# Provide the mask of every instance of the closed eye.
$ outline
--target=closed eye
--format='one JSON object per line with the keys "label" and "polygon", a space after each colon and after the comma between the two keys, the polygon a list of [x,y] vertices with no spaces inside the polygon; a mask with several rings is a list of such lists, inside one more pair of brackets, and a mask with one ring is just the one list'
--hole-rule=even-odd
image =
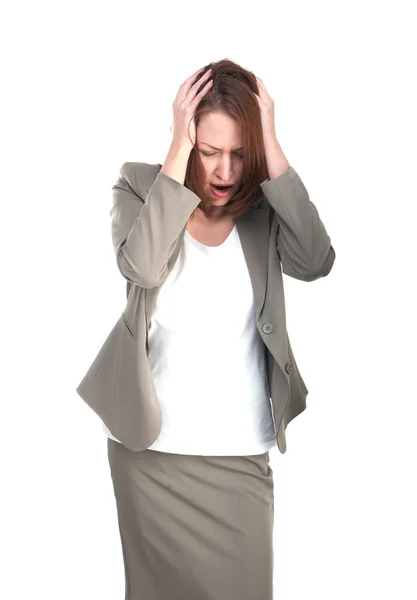
{"label": "closed eye", "polygon": [[[200,152],[205,156],[213,156],[218,153],[214,152],[216,153],[207,153],[203,151]],[[239,154],[236,153],[236,156],[240,157],[238,158],[243,158],[243,156]]]}

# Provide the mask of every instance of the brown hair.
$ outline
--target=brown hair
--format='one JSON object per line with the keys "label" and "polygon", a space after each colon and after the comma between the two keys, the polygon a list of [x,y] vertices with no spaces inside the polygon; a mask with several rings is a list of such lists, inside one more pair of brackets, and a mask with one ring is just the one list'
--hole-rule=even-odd
{"label": "brown hair", "polygon": [[[268,173],[264,147],[260,108],[253,92],[259,95],[259,90],[255,75],[250,71],[245,69],[232,60],[223,59],[206,65],[202,72],[198,74],[195,81],[199,80],[209,68],[213,68],[211,76],[213,83],[211,88],[202,98],[196,109],[194,119],[196,129],[201,118],[208,113],[217,112],[225,113],[241,125],[243,138],[243,167],[241,184],[234,194],[232,198],[223,208],[222,215],[236,217],[246,212],[260,193],[259,185],[268,177]],[[184,184],[188,188],[201,198],[206,198],[203,186],[205,181],[204,168],[198,151],[194,146],[190,154]],[[196,94],[200,92],[206,82],[199,86]],[[197,207],[206,212],[202,202]]]}

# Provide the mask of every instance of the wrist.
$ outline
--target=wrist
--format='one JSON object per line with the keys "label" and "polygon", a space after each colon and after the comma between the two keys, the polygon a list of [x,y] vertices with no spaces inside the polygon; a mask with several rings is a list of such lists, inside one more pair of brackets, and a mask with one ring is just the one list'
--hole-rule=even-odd
{"label": "wrist", "polygon": [[186,140],[179,140],[181,141],[172,140],[170,145],[169,152],[167,153],[179,154],[183,155],[190,154],[193,147],[192,143]]}
{"label": "wrist", "polygon": [[160,173],[167,175],[174,179],[183,185],[184,182],[190,154],[192,147],[191,143],[178,143],[173,141],[170,147],[162,167]]}

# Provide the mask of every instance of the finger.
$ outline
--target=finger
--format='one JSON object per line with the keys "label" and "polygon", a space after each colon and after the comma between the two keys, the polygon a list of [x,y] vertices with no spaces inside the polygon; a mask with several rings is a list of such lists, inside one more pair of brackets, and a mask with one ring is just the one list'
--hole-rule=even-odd
{"label": "finger", "polygon": [[212,73],[212,69],[208,69],[204,75],[203,75],[194,83],[192,87],[194,88],[198,88],[200,86],[204,79],[206,79],[206,80],[210,77]]}
{"label": "finger", "polygon": [[205,67],[202,67],[195,72],[182,83],[179,88],[179,91],[186,87],[189,88],[189,85],[190,87],[192,81],[197,77],[197,75],[203,71]]}
{"label": "finger", "polygon": [[188,78],[187,81],[189,81],[196,77],[199,73],[203,71],[205,67],[201,67],[203,68],[198,69],[195,73]]}
{"label": "finger", "polygon": [[199,97],[201,93],[205,88],[208,82],[207,81],[203,88],[197,96],[195,96],[196,91],[202,84],[204,80],[205,79],[209,79],[211,75],[212,70],[210,68],[199,80],[195,82],[189,90],[186,97],[187,101],[190,103],[196,98],[194,97]]}
{"label": "finger", "polygon": [[190,104],[190,105],[194,106],[194,105],[198,104],[202,97],[208,90],[211,86],[213,82],[213,80],[209,80],[211,81],[208,81],[201,91],[197,94]]}

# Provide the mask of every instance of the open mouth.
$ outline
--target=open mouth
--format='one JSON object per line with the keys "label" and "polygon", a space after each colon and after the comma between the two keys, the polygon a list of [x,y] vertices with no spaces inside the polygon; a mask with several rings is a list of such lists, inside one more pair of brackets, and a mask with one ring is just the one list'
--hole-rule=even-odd
{"label": "open mouth", "polygon": [[232,185],[228,186],[221,186],[210,184],[211,189],[212,189],[214,194],[218,197],[225,197],[229,193],[233,186]]}

